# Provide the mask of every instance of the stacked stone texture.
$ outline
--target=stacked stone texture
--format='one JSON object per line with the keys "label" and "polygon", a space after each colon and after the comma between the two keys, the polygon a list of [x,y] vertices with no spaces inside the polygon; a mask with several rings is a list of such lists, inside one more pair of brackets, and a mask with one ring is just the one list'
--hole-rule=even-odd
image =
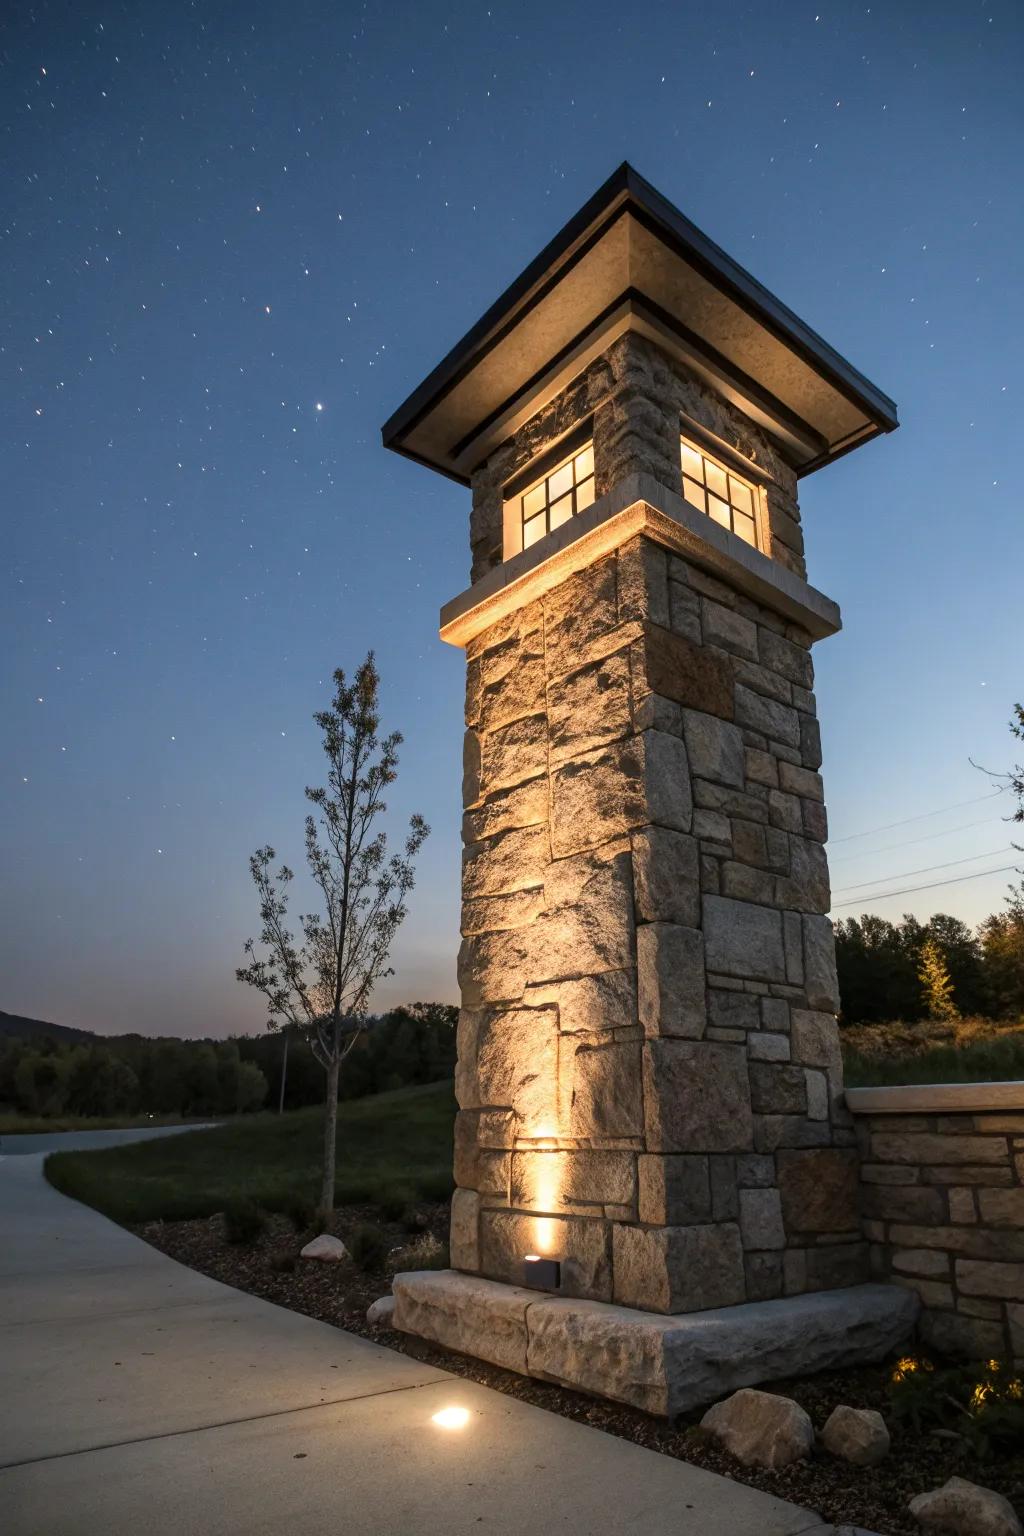
{"label": "stacked stone texture", "polygon": [[679,444],[681,417],[705,429],[766,475],[766,553],[800,577],[806,575],[794,473],[752,422],[642,336],[628,332],[585,369],[580,376],[504,444],[473,477],[470,534],[472,557],[471,579],[474,583],[503,561],[503,494],[506,483],[584,420],[592,422],[595,462],[595,493],[599,498],[630,473],[645,472],[679,495],[681,488]]}
{"label": "stacked stone texture", "polygon": [[[843,1104],[822,786],[808,635],[646,537],[638,537],[477,635],[467,646],[463,916],[452,1263],[460,1270],[518,1283],[525,1254],[539,1247],[562,1258],[562,1293],[671,1314],[854,1284],[867,1277],[867,1254],[858,1220],[856,1139]],[[626,336],[497,454],[475,479],[474,575],[500,556],[501,486],[531,458],[590,414],[599,495],[636,470],[654,474],[678,493],[680,411],[711,428],[775,477],[773,520],[792,524],[772,553],[803,574],[792,476],[751,423],[639,338]]]}
{"label": "stacked stone texture", "polygon": [[865,1224],[874,1272],[917,1291],[923,1304],[921,1329],[925,1342],[943,1352],[968,1356],[1024,1359],[1024,1113],[991,1113],[864,1116],[857,1125],[863,1160]]}

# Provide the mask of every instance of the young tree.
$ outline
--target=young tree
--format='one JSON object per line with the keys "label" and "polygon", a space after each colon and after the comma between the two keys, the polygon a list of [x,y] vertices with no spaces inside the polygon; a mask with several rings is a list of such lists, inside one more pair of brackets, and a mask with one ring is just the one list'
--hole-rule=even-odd
{"label": "young tree", "polygon": [[981,946],[979,940],[964,922],[947,914],[937,913],[930,918],[923,931],[923,938],[934,940],[946,965],[953,991],[953,997],[960,1015],[967,1016],[980,1012],[985,1004],[985,994]]}
{"label": "young tree", "polygon": [[953,986],[945,959],[937,941],[930,936],[923,943],[920,950],[919,975],[927,1016],[933,1019],[951,1021],[958,1019],[960,1015],[953,996]]}
{"label": "young tree", "polygon": [[292,1025],[306,1037],[326,1076],[326,1105],[320,1207],[326,1215],[334,1205],[338,1089],[341,1066],[366,1026],[369,999],[377,980],[392,973],[387,963],[393,939],[406,914],[405,900],[414,883],[414,859],[430,829],[419,814],[412,817],[402,853],[388,856],[386,834],[372,829],[386,808],[382,793],[396,778],[401,735],[396,732],[379,741],[379,678],[371,651],[349,684],[342,669],[334,672],[335,694],[330,708],[315,715],[328,765],[326,786],[304,790],[320,816],[306,815],[305,858],[323,910],[299,915],[301,943],[286,925],[288,888],[294,873],[284,864],[274,871],[275,850],[265,845],[250,858],[250,870],[259,895],[264,956],[257,956],[253,939],[244,945],[250,963],[236,971],[237,978],[266,995],[270,1028]]}
{"label": "young tree", "polygon": [[[1017,798],[1017,805],[1013,819],[1018,822],[1024,822],[1024,762],[1009,770],[1008,779],[1010,790]],[[1009,726],[1012,735],[1024,743],[1024,705],[1019,703],[1014,706],[1014,714]]]}
{"label": "young tree", "polygon": [[1005,912],[990,915],[980,926],[980,935],[990,1007],[998,1018],[1024,1015],[1024,884],[1009,887]]}

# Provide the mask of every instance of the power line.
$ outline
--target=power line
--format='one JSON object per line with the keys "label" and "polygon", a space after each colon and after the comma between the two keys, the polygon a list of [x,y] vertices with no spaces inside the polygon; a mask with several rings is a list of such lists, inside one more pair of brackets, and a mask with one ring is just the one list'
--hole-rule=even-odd
{"label": "power line", "polygon": [[999,790],[966,800],[954,803],[926,813],[922,813],[891,823],[882,825],[853,834],[831,840],[833,844],[855,840],[921,820],[944,814],[951,810],[978,803],[998,796],[1005,793],[1007,786],[1002,786]]}
{"label": "power line", "polygon": [[858,883],[853,886],[839,889],[835,894],[843,894],[844,891],[862,889],[866,886],[883,884],[894,879],[906,878],[919,874],[949,867],[956,867],[965,863],[978,861],[980,859],[998,855],[1011,850],[1014,845],[1008,845],[996,850],[991,850],[982,855],[978,855],[903,872],[894,873],[876,879]]}
{"label": "power line", "polygon": [[1011,865],[952,878],[942,881],[909,888],[904,888],[893,891],[877,893],[873,896],[861,897],[833,904],[834,908],[858,905],[865,901],[879,901],[893,897],[942,887],[1008,871],[1017,871],[1019,866],[1012,864]]}
{"label": "power line", "polygon": [[879,848],[843,856],[830,862],[836,864],[875,856],[885,852],[952,835],[960,831],[1005,820],[1001,817],[982,818],[974,822],[932,833]]}

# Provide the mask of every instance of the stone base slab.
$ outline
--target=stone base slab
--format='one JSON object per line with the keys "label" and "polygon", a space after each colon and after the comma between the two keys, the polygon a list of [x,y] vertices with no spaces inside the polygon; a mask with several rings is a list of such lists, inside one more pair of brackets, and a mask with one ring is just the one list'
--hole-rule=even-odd
{"label": "stone base slab", "polygon": [[563,1299],[449,1270],[400,1273],[394,1278],[394,1328],[519,1373],[625,1403],[655,1415],[670,1417],[722,1397],[743,1386],[879,1360],[911,1335],[920,1308],[916,1294],[895,1285],[872,1284],[674,1316],[659,1315],[595,1301]]}

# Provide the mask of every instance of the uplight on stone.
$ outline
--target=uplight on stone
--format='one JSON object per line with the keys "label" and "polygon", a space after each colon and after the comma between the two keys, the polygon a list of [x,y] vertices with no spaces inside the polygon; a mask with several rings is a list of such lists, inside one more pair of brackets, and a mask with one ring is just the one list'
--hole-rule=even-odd
{"label": "uplight on stone", "polygon": [[430,1421],[439,1427],[450,1430],[464,1429],[470,1418],[469,1410],[464,1407],[452,1405],[444,1408],[433,1415]]}

